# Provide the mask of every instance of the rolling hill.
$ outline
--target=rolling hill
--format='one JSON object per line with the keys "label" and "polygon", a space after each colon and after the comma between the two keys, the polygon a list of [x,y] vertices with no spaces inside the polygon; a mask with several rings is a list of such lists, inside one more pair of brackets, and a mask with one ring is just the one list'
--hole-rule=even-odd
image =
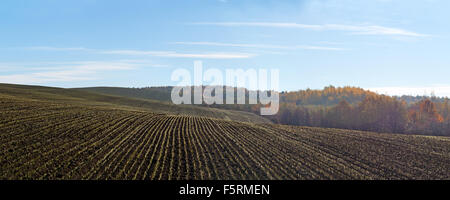
{"label": "rolling hill", "polygon": [[160,101],[171,102],[171,91],[173,87],[167,86],[169,87],[158,87],[136,88],[114,87],[97,87],[77,88],[73,88],[81,91],[85,91],[105,94],[125,97],[129,97],[145,99],[159,100]]}
{"label": "rolling hill", "polygon": [[242,112],[237,113],[226,110],[175,105],[135,98],[127,98],[77,90],[31,86],[7,85],[1,84],[0,89],[0,179],[125,179],[168,180],[251,179],[264,180],[361,179],[450,179],[450,138],[429,136],[386,134],[347,130],[278,125],[266,123],[257,116]]}
{"label": "rolling hill", "polygon": [[177,115],[189,115],[202,116],[221,119],[258,123],[271,123],[269,120],[253,113],[231,110],[226,110],[187,105],[175,105],[171,103],[154,100],[110,95],[99,93],[77,90],[79,89],[68,89],[48,87],[18,85],[4,84],[0,84],[0,93],[2,96],[32,101],[51,102],[85,106],[118,109],[122,109],[136,111],[146,111],[162,113],[167,113]]}

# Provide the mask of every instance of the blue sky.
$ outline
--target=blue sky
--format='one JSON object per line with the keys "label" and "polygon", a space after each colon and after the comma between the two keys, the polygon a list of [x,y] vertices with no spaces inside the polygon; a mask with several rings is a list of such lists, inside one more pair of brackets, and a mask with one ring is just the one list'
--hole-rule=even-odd
{"label": "blue sky", "polygon": [[331,84],[337,86],[357,86],[388,94],[428,94],[432,92],[439,96],[450,96],[450,12],[450,0],[323,0],[287,1],[239,0],[131,0],[3,0],[0,9],[0,82],[66,87],[107,86],[141,87],[160,85],[176,85],[170,79],[171,72],[178,68],[192,69],[194,60],[202,60],[205,68],[276,68],[280,70],[280,89],[285,90],[295,90],[309,88],[321,88]]}

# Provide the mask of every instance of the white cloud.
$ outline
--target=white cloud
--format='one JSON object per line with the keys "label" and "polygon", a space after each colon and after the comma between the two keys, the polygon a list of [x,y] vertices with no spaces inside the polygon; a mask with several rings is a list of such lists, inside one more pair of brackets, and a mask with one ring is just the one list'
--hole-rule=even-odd
{"label": "white cloud", "polygon": [[38,50],[55,51],[91,51],[91,49],[89,49],[81,47],[72,47],[66,48],[62,47],[58,47],[40,46],[35,46],[33,47],[27,47],[24,49],[33,50]]}
{"label": "white cloud", "polygon": [[255,54],[241,53],[200,53],[196,54],[190,53],[166,52],[160,51],[147,51],[125,50],[113,50],[111,51],[104,51],[101,53],[106,54],[131,55],[143,56],[147,55],[148,56],[167,57],[178,58],[194,58],[215,59],[228,59],[245,58],[249,58],[255,56]]}
{"label": "white cloud", "polygon": [[342,31],[349,32],[353,34],[368,35],[386,35],[397,36],[420,37],[426,37],[430,35],[427,35],[405,30],[404,29],[387,27],[374,25],[352,25],[332,24],[316,25],[293,23],[280,23],[258,22],[200,22],[196,23],[191,23],[191,25],[201,25],[224,26],[228,26],[232,27],[237,26],[246,26],[261,27],[284,28],[292,28],[305,29],[319,31]]}
{"label": "white cloud", "polygon": [[51,82],[67,82],[76,81],[91,80],[95,78],[92,76],[92,72],[88,71],[74,70],[67,70],[63,71],[56,71],[40,72],[34,73],[18,74],[6,75],[0,76],[0,82],[4,83],[19,84],[39,84]]}
{"label": "white cloud", "polygon": [[194,45],[215,46],[219,46],[234,47],[255,48],[279,49],[293,50],[297,49],[316,50],[324,50],[337,51],[344,50],[346,49],[333,47],[317,46],[302,45],[286,46],[277,45],[257,44],[239,44],[227,43],[207,42],[175,42],[173,44],[190,45]]}
{"label": "white cloud", "polygon": [[[68,82],[90,80],[96,80],[101,78],[101,74],[109,71],[130,70],[140,67],[162,67],[165,65],[155,65],[151,63],[143,61],[82,61],[80,62],[61,62],[58,66],[58,62],[40,63],[8,63],[17,66],[22,66],[22,72],[25,68],[29,71],[37,70],[37,72],[20,73],[0,76],[0,82],[4,83],[23,84],[39,84],[53,82]],[[44,66],[47,64],[51,64],[52,66],[47,68],[39,67],[40,66]],[[4,67],[0,62],[0,69]]]}
{"label": "white cloud", "polygon": [[172,51],[151,51],[129,50],[102,50],[83,48],[70,48],[48,47],[26,47],[25,49],[33,50],[56,51],[89,51],[90,53],[105,54],[123,55],[140,56],[153,56],[158,57],[181,58],[187,58],[220,59],[229,59],[248,58],[256,56],[255,54],[246,53],[224,52],[216,52],[194,53],[183,53]]}

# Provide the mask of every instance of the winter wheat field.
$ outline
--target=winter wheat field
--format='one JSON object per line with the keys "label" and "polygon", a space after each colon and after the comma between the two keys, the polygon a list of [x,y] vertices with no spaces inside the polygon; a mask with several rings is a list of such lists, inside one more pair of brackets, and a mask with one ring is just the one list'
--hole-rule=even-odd
{"label": "winter wheat field", "polygon": [[[306,191],[312,180],[450,180],[450,0],[245,0],[32,0],[2,0],[0,4],[0,182],[45,182],[36,180],[51,180],[58,185],[66,180],[79,180],[84,183],[101,181],[110,184],[125,181],[153,184],[153,191],[171,195],[158,188],[170,190],[180,198],[201,196],[183,196],[191,190],[202,183],[210,195],[234,190],[255,192],[255,185],[271,187],[272,193],[297,193]],[[305,187],[289,188],[285,182],[304,183]],[[241,185],[235,187],[231,183],[248,184],[247,188]],[[318,181],[324,183],[342,181]]]}

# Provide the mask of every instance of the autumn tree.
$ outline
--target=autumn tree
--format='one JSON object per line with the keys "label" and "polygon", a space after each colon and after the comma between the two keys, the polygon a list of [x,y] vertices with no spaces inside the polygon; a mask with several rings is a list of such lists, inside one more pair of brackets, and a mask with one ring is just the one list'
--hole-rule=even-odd
{"label": "autumn tree", "polygon": [[409,132],[419,132],[423,134],[428,134],[430,135],[438,133],[442,134],[442,130],[443,126],[444,118],[437,112],[435,104],[429,99],[427,99],[420,102],[414,106],[410,108],[409,115]]}
{"label": "autumn tree", "polygon": [[292,115],[293,119],[293,123],[296,125],[303,126],[308,126],[309,124],[309,111],[303,107],[298,107],[294,109]]}
{"label": "autumn tree", "polygon": [[443,104],[442,102],[441,113],[442,117],[444,121],[443,124],[443,129],[444,135],[450,136],[450,103],[448,99],[447,98]]}
{"label": "autumn tree", "polygon": [[360,103],[358,108],[359,124],[359,128],[363,130],[367,130],[381,132],[401,133],[405,130],[407,121],[406,106],[405,102],[400,102],[395,99],[391,97],[380,95],[372,95],[367,97],[364,101]]}
{"label": "autumn tree", "polygon": [[[320,90],[314,90],[310,89],[293,92],[282,92],[280,97],[281,99],[279,114],[267,117],[276,123],[292,125],[351,129],[379,132],[402,133],[424,134],[437,135],[450,135],[450,99],[434,97],[428,100],[426,96],[418,96],[414,97],[410,96],[396,97],[381,95],[355,87],[336,87],[330,86]],[[260,105],[249,107],[248,110],[256,113]]]}
{"label": "autumn tree", "polygon": [[326,124],[328,127],[339,128],[351,129],[355,124],[354,123],[354,119],[353,110],[351,106],[347,101],[343,100],[339,103],[339,104],[328,111],[326,117]]}

